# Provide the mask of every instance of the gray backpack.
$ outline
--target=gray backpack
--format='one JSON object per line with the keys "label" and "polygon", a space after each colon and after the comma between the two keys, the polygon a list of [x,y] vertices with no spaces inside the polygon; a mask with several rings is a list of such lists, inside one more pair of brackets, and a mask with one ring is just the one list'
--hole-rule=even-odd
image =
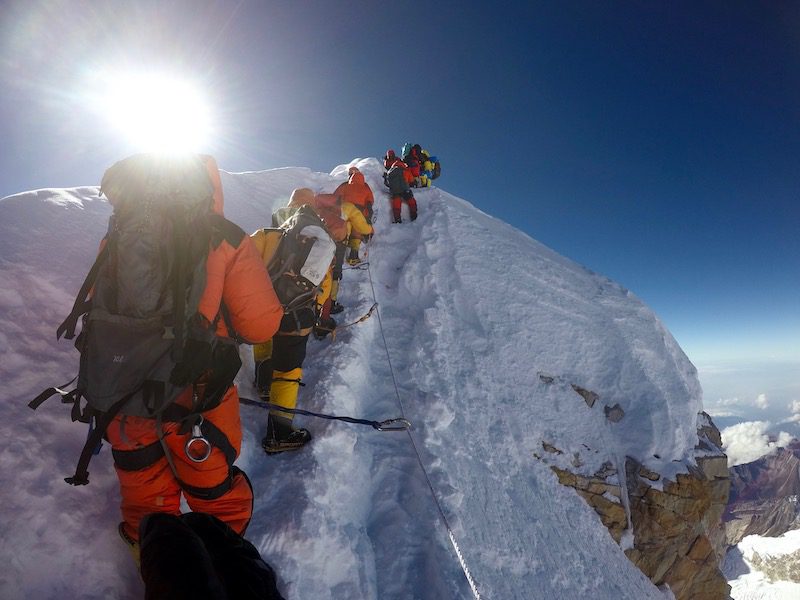
{"label": "gray backpack", "polygon": [[47,389],[29,405],[35,409],[49,397],[59,392],[64,403],[73,403],[72,419],[94,424],[74,477],[66,479],[72,485],[88,484],[88,461],[112,419],[119,414],[173,421],[185,419],[187,411],[173,403],[186,388],[202,379],[202,394],[195,393],[191,415],[216,407],[241,366],[235,342],[215,336],[218,317],[210,324],[196,311],[206,285],[206,263],[209,251],[236,226],[213,212],[214,187],[208,171],[210,163],[202,156],[168,159],[152,154],[138,154],[118,162],[106,171],[100,189],[114,209],[101,250],[75,301],[72,312],[57,330],[57,337],[74,338],[79,318],[83,323],[75,344],[81,355],[76,387],[68,393],[58,388]]}

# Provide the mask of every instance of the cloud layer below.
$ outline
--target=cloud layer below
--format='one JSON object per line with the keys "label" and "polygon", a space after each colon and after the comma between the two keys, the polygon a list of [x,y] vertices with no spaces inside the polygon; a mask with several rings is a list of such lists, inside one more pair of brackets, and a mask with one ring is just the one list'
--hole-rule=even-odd
{"label": "cloud layer below", "polygon": [[768,421],[751,421],[742,423],[726,428],[721,432],[724,452],[728,455],[728,463],[729,467],[754,461],[780,447],[785,447],[793,439],[789,433],[782,431],[778,434],[777,439],[772,439],[766,432],[772,424]]}

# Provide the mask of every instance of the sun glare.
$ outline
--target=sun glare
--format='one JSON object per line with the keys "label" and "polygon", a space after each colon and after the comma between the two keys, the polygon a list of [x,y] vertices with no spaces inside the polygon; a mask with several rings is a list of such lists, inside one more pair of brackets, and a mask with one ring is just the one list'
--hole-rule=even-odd
{"label": "sun glare", "polygon": [[201,95],[189,82],[162,75],[116,75],[106,81],[102,108],[110,122],[132,144],[142,151],[176,152],[199,151],[208,143],[211,129],[210,112]]}

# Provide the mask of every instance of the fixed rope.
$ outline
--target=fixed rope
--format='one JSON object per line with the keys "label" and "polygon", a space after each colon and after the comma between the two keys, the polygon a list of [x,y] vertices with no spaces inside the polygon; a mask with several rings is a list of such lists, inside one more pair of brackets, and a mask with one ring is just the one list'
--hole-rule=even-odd
{"label": "fixed rope", "polygon": [[368,425],[379,431],[399,431],[411,428],[411,424],[406,418],[394,418],[381,421],[377,421],[346,416],[334,415],[319,413],[301,409],[286,407],[265,401],[243,397],[239,397],[240,403],[268,410],[274,410],[287,413],[296,414],[329,420],[333,420],[345,422],[353,424]]}
{"label": "fixed rope", "polygon": [[[481,600],[481,596],[477,586],[459,546],[454,533],[439,501],[421,456],[417,445],[410,429],[406,429],[411,444],[438,512],[463,572],[474,596],[475,600]],[[383,342],[393,385],[401,416],[405,420],[405,412],[390,355],[382,321],[370,268],[367,263],[367,269],[374,305],[378,320],[379,329]]]}

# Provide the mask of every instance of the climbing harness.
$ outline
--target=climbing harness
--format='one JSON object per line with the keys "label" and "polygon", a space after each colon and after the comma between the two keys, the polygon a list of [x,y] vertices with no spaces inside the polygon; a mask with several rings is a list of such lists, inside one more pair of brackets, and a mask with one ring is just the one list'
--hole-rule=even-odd
{"label": "climbing harness", "polygon": [[198,415],[198,419],[192,427],[192,436],[187,441],[184,448],[184,452],[191,462],[201,463],[208,459],[212,451],[211,443],[206,439],[201,430],[201,426],[204,420],[202,415]]}
{"label": "climbing harness", "polygon": [[412,428],[411,422],[404,418],[394,418],[381,421],[376,421],[345,416],[339,416],[320,413],[294,408],[288,408],[275,404],[243,397],[239,397],[240,402],[246,405],[253,406],[269,410],[273,410],[331,420],[336,420],[354,424],[368,425],[379,431],[404,431]]}
{"label": "climbing harness", "polygon": [[[460,565],[474,596],[475,600],[481,600],[481,596],[477,586],[459,546],[454,533],[439,501],[410,428],[406,431],[434,502]],[[379,309],[377,313],[379,327],[394,388],[397,401],[402,417],[405,418],[405,412],[391,359]],[[367,262],[367,270],[374,303],[373,308],[377,308],[378,304],[373,280]]]}

